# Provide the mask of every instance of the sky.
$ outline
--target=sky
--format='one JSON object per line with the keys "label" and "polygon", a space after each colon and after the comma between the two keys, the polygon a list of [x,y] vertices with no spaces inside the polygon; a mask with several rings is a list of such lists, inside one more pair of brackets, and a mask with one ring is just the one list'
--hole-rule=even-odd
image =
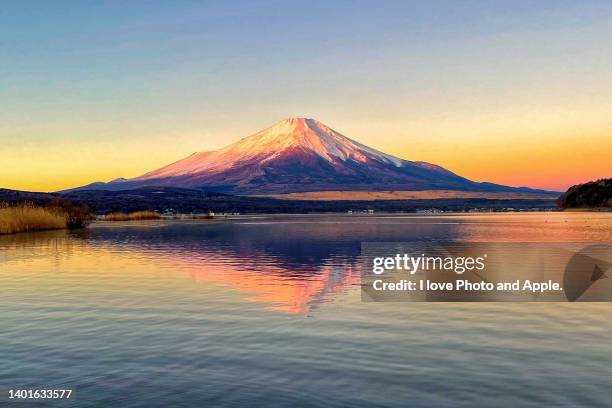
{"label": "sky", "polygon": [[0,188],[40,191],[53,191],[120,177],[134,177],[199,151],[217,149],[289,117],[311,117],[360,142],[401,158],[433,162],[472,180],[561,191],[574,184],[612,175],[612,1],[595,1],[309,1],[13,1],[3,1],[0,14]]}

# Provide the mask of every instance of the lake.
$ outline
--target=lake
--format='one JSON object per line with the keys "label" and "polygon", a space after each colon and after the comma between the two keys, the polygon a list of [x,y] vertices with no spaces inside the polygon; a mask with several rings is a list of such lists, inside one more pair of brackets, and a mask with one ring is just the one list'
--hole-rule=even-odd
{"label": "lake", "polygon": [[94,224],[80,231],[54,231],[0,236],[0,311],[0,388],[74,388],[75,400],[31,406],[120,407],[349,407],[473,407],[610,406],[612,379],[612,303],[447,303],[425,302],[382,303],[361,301],[362,243],[367,242],[511,242],[612,243],[612,213],[521,213],[517,214],[252,216],[210,221],[162,221]]}

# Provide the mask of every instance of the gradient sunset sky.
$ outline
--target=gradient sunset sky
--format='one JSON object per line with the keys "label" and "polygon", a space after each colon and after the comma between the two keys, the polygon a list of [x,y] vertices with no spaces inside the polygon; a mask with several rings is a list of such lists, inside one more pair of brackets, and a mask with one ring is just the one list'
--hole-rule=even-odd
{"label": "gradient sunset sky", "polygon": [[199,151],[217,149],[290,116],[312,117],[360,142],[405,159],[434,162],[473,180],[557,190],[582,182],[612,175],[612,2],[608,1],[512,1],[143,1],[117,2],[53,1],[2,1],[0,20],[0,188],[51,191],[119,177],[134,177]]}

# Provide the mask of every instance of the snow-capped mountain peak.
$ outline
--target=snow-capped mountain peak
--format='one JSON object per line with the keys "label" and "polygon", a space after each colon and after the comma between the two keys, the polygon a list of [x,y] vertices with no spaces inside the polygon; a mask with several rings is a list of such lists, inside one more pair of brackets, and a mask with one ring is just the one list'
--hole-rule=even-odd
{"label": "snow-capped mountain peak", "polygon": [[219,151],[225,153],[242,158],[258,156],[268,154],[276,155],[288,149],[301,148],[311,151],[330,162],[339,159],[344,161],[350,159],[364,161],[368,158],[373,158],[400,166],[402,160],[367,147],[337,132],[316,120],[308,118],[287,118],[270,127],[243,139]]}
{"label": "snow-capped mountain peak", "polygon": [[162,177],[182,176],[200,173],[204,171],[222,171],[230,168],[241,162],[257,159],[259,163],[264,164],[280,156],[286,151],[298,149],[313,153],[331,163],[337,160],[365,162],[374,160],[398,167],[402,166],[403,160],[383,153],[359,143],[339,133],[316,120],[308,118],[287,118],[270,127],[238,141],[226,147],[216,151],[195,153],[188,157],[170,165],[137,178],[137,180],[143,180]]}
{"label": "snow-capped mountain peak", "polygon": [[329,191],[436,190],[484,191],[513,191],[511,187],[500,186],[489,183],[476,183],[434,164],[418,161],[403,160],[376,150],[347,137],[316,120],[307,118],[289,118],[216,151],[198,152],[169,165],[129,180],[91,185],[82,188],[125,189],[146,186],[163,186],[204,189],[239,194],[258,194]]}

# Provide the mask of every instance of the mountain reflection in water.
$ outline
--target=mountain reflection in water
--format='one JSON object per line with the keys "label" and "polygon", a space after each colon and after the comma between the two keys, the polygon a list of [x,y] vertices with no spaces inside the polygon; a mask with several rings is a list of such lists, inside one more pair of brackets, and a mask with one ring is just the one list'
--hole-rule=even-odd
{"label": "mountain reflection in water", "polygon": [[[81,231],[51,231],[0,236],[1,340],[3,353],[0,362],[0,387],[75,389],[76,400],[61,402],[64,407],[212,407],[216,406],[333,407],[473,407],[608,406],[612,361],[610,303],[517,303],[451,302],[376,303],[362,301],[359,282],[363,243],[386,248],[475,247],[492,243],[499,249],[532,247],[531,243],[574,243],[578,247],[612,243],[612,214],[515,214],[356,216],[341,215],[240,217],[224,220],[97,223]],[[587,293],[609,284],[610,278],[596,281]],[[509,253],[518,264],[530,259],[524,254]],[[551,261],[563,271],[566,264],[552,257]]]}
{"label": "mountain reflection in water", "polygon": [[[535,238],[539,241],[607,239],[610,230],[605,221],[600,229],[594,215],[587,219],[574,215],[568,218],[562,214],[485,215],[474,216],[459,215],[453,216],[277,216],[243,217],[232,220],[208,221],[164,221],[125,223],[97,223],[87,229],[73,232],[57,231],[0,237],[0,246],[24,250],[3,251],[13,260],[21,256],[28,258],[39,256],[53,259],[60,265],[65,257],[82,262],[97,262],[106,256],[110,258],[109,265],[119,266],[126,259],[155,263],[158,268],[174,272],[183,272],[199,282],[208,282],[225,285],[240,293],[246,301],[264,302],[273,310],[294,313],[307,312],[332,299],[352,285],[358,285],[362,265],[361,246],[362,242],[412,242],[427,243],[475,241],[529,241]],[[592,224],[594,229],[585,228],[585,222]]]}

